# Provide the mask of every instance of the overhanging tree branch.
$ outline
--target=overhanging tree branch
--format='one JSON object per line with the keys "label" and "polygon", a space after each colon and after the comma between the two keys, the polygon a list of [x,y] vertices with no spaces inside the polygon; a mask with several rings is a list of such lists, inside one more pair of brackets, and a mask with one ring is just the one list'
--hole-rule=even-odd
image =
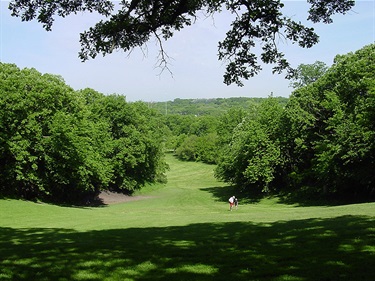
{"label": "overhanging tree branch", "polygon": [[[169,40],[175,32],[194,23],[198,12],[204,11],[212,15],[225,9],[236,15],[226,36],[219,44],[218,58],[227,63],[226,71],[224,75],[224,83],[229,84],[235,83],[242,87],[243,82],[261,71],[261,62],[274,65],[273,72],[278,73],[286,71],[286,77],[290,78],[294,72],[284,55],[278,48],[274,38],[277,34],[304,48],[309,48],[318,42],[318,36],[311,27],[307,27],[283,15],[282,10],[283,4],[282,0],[144,0],[121,0],[115,10],[111,0],[82,0],[78,1],[58,0],[53,1],[31,0],[13,0],[8,4],[13,16],[20,17],[23,21],[38,20],[46,30],[51,31],[55,15],[64,17],[72,13],[83,12],[98,12],[108,20],[102,20],[88,30],[81,33],[80,37],[81,49],[79,56],[83,62],[100,54],[107,55],[118,49],[129,52],[135,47],[142,47],[149,41],[152,36],[156,37],[160,49],[159,58],[161,69],[168,69],[167,56],[160,39]],[[332,15],[339,13],[345,14],[355,5],[355,0],[306,0],[310,5],[308,20],[314,23],[319,22],[332,23]],[[255,54],[255,46],[261,46],[261,54]]]}

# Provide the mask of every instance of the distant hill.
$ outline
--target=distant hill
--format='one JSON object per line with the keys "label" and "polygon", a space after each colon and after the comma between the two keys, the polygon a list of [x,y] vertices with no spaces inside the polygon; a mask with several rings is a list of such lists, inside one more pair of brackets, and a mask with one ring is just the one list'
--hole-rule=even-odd
{"label": "distant hill", "polygon": [[[162,102],[152,102],[148,103],[149,107],[157,110],[164,114],[192,115],[220,115],[225,112],[231,108],[241,108],[248,109],[258,105],[267,98],[259,98],[237,97],[232,97],[230,98],[223,98],[201,99],[183,99],[177,98],[172,101]],[[281,104],[285,105],[289,98],[281,97],[273,97],[278,99]]]}

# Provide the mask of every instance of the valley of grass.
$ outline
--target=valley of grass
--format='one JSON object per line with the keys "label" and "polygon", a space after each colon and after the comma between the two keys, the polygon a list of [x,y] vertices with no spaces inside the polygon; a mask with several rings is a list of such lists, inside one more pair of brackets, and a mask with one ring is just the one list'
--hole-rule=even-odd
{"label": "valley of grass", "polygon": [[[297,204],[283,204],[276,196],[258,201],[243,197],[231,187],[215,180],[213,176],[213,166],[200,163],[178,161],[171,155],[166,155],[170,167],[167,184],[148,186],[135,194],[143,199],[99,207],[68,207],[9,199],[0,199],[0,280],[299,280],[375,280],[375,203],[345,205],[301,206]],[[228,198],[235,194],[240,202],[238,210],[229,211]]]}

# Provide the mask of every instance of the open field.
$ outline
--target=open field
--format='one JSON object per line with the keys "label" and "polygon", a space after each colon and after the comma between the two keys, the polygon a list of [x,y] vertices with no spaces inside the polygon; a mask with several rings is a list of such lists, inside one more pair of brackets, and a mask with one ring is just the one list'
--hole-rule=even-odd
{"label": "open field", "polygon": [[[168,154],[168,159],[171,169],[168,174],[168,184],[148,187],[135,195],[144,195],[143,199],[94,208],[64,207],[46,204],[4,199],[0,200],[0,280],[229,280],[375,280],[375,203],[334,206],[319,206],[303,207],[278,203],[276,198],[265,199],[253,204],[250,200],[241,200],[241,195],[213,178],[213,167],[199,163],[181,163]],[[239,208],[230,212],[227,200],[231,195],[237,195],[240,200]]]}

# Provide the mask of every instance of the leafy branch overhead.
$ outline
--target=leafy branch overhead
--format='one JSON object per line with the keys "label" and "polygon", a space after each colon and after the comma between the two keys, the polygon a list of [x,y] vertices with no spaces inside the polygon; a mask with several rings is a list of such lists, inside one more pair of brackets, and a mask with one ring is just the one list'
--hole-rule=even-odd
{"label": "leafy branch overhead", "polygon": [[[83,62],[100,54],[105,55],[119,49],[129,53],[134,47],[143,47],[152,37],[156,38],[160,48],[160,66],[166,67],[167,62],[161,39],[167,40],[171,38],[175,32],[195,23],[199,11],[213,16],[225,10],[229,11],[234,17],[230,29],[223,40],[218,44],[218,58],[227,64],[226,71],[224,75],[224,83],[229,85],[233,83],[242,86],[244,81],[261,72],[261,63],[272,64],[274,73],[280,73],[286,70],[286,78],[294,76],[294,71],[282,52],[278,48],[276,39],[280,38],[308,49],[320,40],[312,27],[307,27],[283,14],[282,9],[284,5],[281,0],[145,0],[119,1],[116,7],[111,0],[82,0],[78,1],[60,0],[49,1],[35,0],[12,0],[9,6],[13,16],[19,17],[24,21],[38,20],[46,30],[51,31],[55,16],[65,17],[70,14],[80,12],[97,12],[106,18],[80,34],[81,50],[78,55]],[[306,0],[310,5],[308,20],[314,23],[318,22],[329,23],[333,22],[331,16],[337,13],[345,14],[355,5],[355,0]],[[256,47],[260,47],[262,53],[258,56],[255,51]]]}

